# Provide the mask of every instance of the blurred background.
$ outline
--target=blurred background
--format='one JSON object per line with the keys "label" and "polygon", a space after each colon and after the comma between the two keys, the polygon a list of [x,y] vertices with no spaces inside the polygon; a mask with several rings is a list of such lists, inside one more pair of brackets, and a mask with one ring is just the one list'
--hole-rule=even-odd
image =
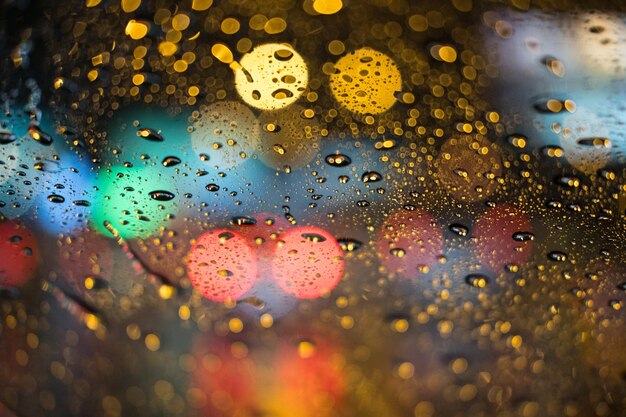
{"label": "blurred background", "polygon": [[430,0],[183,0],[1,0],[0,15],[0,416],[235,416],[239,417],[432,416],[626,416],[626,281],[625,78],[626,10],[622,2]]}

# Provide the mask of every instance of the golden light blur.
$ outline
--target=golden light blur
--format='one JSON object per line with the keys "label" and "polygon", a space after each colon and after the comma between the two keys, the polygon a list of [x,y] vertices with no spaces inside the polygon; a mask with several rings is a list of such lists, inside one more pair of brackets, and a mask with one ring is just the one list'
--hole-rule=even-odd
{"label": "golden light blur", "polygon": [[308,81],[308,70],[304,59],[288,44],[271,43],[258,46],[241,58],[240,62],[241,68],[235,70],[235,86],[242,99],[248,104],[256,108],[264,110],[276,110],[284,108],[295,102],[306,89]]}
{"label": "golden light blur", "polygon": [[338,102],[352,112],[362,114],[377,114],[387,111],[396,103],[396,94],[402,90],[402,77],[395,63],[389,56],[370,48],[361,48],[346,55],[339,59],[334,66],[334,70],[330,77],[330,87],[333,95]]}

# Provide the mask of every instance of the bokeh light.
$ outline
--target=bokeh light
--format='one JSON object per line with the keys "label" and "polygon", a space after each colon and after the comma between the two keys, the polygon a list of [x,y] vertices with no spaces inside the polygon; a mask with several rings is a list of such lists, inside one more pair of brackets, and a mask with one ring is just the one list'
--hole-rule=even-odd
{"label": "bokeh light", "polygon": [[306,89],[308,81],[308,69],[305,61],[291,45],[271,43],[258,46],[241,58],[240,62],[241,68],[235,70],[235,86],[243,101],[256,108],[264,110],[275,110],[283,108],[295,102]]}
{"label": "bokeh light", "polygon": [[317,227],[309,226],[305,226],[292,229],[281,235],[273,257],[272,269],[274,278],[283,290],[299,298],[317,298],[333,290],[343,275],[344,268],[343,251],[334,237],[326,231]]}
{"label": "bokeh light", "polygon": [[362,114],[378,114],[386,111],[393,106],[396,101],[396,94],[402,91],[402,80],[401,75],[395,63],[389,56],[370,48],[362,48],[351,52],[339,59],[334,66],[334,71],[330,76],[330,87],[334,97],[342,105],[352,112]]}
{"label": "bokeh light", "polygon": [[168,224],[170,219],[174,217],[178,205],[175,196],[180,195],[179,191],[171,177],[149,168],[140,168],[112,167],[105,169],[101,169],[97,175],[96,185],[99,191],[96,195],[92,215],[92,221],[97,230],[107,236],[112,236],[110,231],[103,225],[108,221],[116,231],[124,238],[145,237],[152,234]]}
{"label": "bokeh light", "polygon": [[194,287],[205,297],[214,301],[233,301],[238,299],[252,287],[257,278],[257,258],[250,243],[243,237],[236,232],[225,229],[215,229],[205,233],[198,238],[189,253],[187,261],[188,275]]}
{"label": "bokeh light", "polygon": [[38,267],[40,257],[38,239],[34,232],[23,224],[9,220],[0,222],[0,267],[0,287],[19,287],[23,285],[33,277]]}

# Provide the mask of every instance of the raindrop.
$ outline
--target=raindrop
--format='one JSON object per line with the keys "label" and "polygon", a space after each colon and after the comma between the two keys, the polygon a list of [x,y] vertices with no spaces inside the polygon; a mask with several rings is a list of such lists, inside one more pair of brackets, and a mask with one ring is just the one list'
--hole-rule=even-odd
{"label": "raindrop", "polygon": [[162,201],[169,201],[176,197],[175,196],[174,194],[168,191],[162,190],[157,190],[149,192],[150,197],[155,200]]}
{"label": "raindrop", "polygon": [[563,252],[557,251],[552,251],[548,253],[548,259],[557,262],[565,262],[567,259],[567,254]]}
{"label": "raindrop", "polygon": [[205,187],[207,191],[214,192],[218,191],[221,188],[216,184],[213,183],[209,184]]}
{"label": "raindrop", "polygon": [[45,146],[50,146],[53,141],[52,137],[48,134],[42,131],[38,126],[34,125],[29,125],[28,132],[31,137],[36,141]]}
{"label": "raindrop", "polygon": [[337,153],[338,154],[332,154],[328,155],[325,157],[325,161],[330,165],[336,167],[344,167],[350,165],[352,161],[351,158],[346,155]]}
{"label": "raindrop", "polygon": [[137,136],[153,142],[162,142],[165,140],[164,139],[159,133],[152,129],[148,128],[141,128],[137,130]]}
{"label": "raindrop", "polygon": [[513,240],[520,241],[530,241],[534,240],[535,236],[531,233],[529,232],[515,232],[512,236]]}
{"label": "raindrop", "polygon": [[162,165],[166,167],[170,167],[175,166],[181,163],[181,162],[180,158],[173,156],[168,156],[164,158],[162,162]]}
{"label": "raindrop", "polygon": [[62,196],[56,194],[52,194],[48,196],[48,200],[51,202],[56,203],[61,203],[65,202],[65,198]]}
{"label": "raindrop", "polygon": [[454,223],[449,226],[449,230],[459,236],[466,237],[468,234],[468,228],[458,223]]}
{"label": "raindrop", "polygon": [[572,176],[557,176],[555,179],[555,183],[561,186],[569,188],[577,188],[580,184],[580,180],[578,177]]}
{"label": "raindrop", "polygon": [[258,222],[255,218],[248,216],[236,216],[238,217],[234,217],[230,220],[233,225],[242,226],[250,226],[254,225]]}
{"label": "raindrop", "polygon": [[375,171],[367,171],[369,172],[365,172],[362,176],[362,180],[364,183],[371,182],[378,182],[382,180],[382,175],[379,173]]}
{"label": "raindrop", "polygon": [[352,252],[357,250],[362,246],[362,242],[359,241],[355,239],[347,238],[339,238],[338,242],[344,252]]}
{"label": "raindrop", "polygon": [[473,287],[479,288],[483,288],[488,284],[489,280],[486,276],[479,274],[470,274],[465,277],[465,282]]}
{"label": "raindrop", "polygon": [[305,233],[301,236],[306,240],[312,242],[322,242],[326,241],[326,238],[319,234],[313,233]]}
{"label": "raindrop", "polygon": [[10,144],[11,143],[15,141],[19,137],[13,133],[9,131],[4,130],[0,130],[0,145]]}
{"label": "raindrop", "polygon": [[608,138],[600,137],[592,137],[590,138],[582,138],[577,140],[577,143],[580,145],[592,147],[597,148],[611,148],[611,142]]}

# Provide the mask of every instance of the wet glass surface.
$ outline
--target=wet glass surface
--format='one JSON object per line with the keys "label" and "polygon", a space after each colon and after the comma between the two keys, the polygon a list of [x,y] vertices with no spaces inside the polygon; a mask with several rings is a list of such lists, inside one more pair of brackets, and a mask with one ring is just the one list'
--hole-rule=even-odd
{"label": "wet glass surface", "polygon": [[95,0],[65,1],[5,0],[0,6],[0,392],[1,416],[393,416],[568,416],[626,416],[626,244],[625,122],[626,12],[620,4],[570,1],[247,0]]}

